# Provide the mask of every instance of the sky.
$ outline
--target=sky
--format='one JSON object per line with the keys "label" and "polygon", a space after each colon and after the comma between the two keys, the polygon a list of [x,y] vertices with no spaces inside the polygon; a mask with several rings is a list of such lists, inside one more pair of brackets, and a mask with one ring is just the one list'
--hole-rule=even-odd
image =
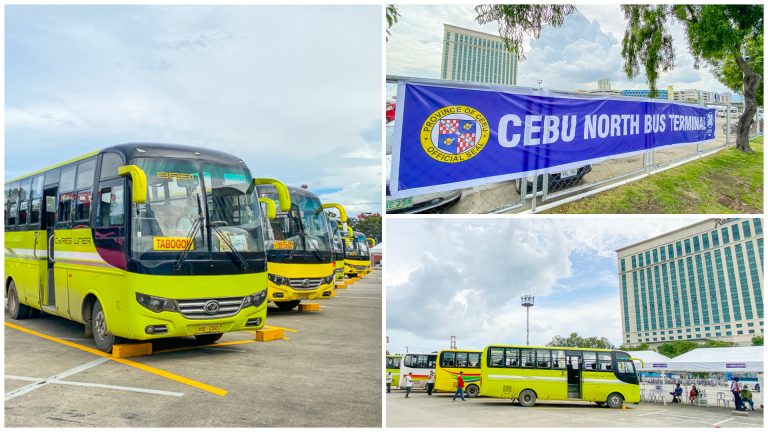
{"label": "sky", "polygon": [[353,215],[361,211],[381,212],[381,44],[382,22],[380,6],[7,6],[5,13],[5,180],[106,146],[128,142],[164,142],[208,147],[236,154],[246,162],[255,177],[273,177],[291,185],[307,184],[325,202],[339,202]]}
{"label": "sky", "polygon": [[530,310],[530,344],[545,345],[556,335],[567,336],[574,331],[585,337],[605,337],[617,346],[622,343],[617,260],[615,250],[703,220],[699,218],[651,218],[647,217],[605,218],[506,218],[437,218],[419,219],[391,218],[387,221],[385,277],[387,293],[387,350],[393,353],[416,352],[430,352],[448,348],[451,336],[456,336],[458,348],[481,349],[492,343],[525,344],[526,313],[520,302],[520,295],[535,295],[535,304]]}
{"label": "sky", "polygon": [[[539,78],[543,87],[555,90],[596,90],[598,79],[609,78],[613,89],[648,89],[644,75],[630,81],[625,77],[621,55],[621,47],[626,21],[617,4],[597,5],[577,5],[577,12],[566,17],[563,26],[558,28],[547,26],[543,28],[539,39],[527,38],[524,43],[525,60],[518,63],[518,85],[537,88]],[[440,79],[440,72],[443,35],[443,24],[450,24],[495,35],[499,35],[497,23],[480,25],[475,22],[476,13],[471,5],[402,5],[399,9],[401,16],[392,29],[387,45],[387,74]],[[708,69],[694,70],[693,57],[689,54],[683,27],[675,23],[671,28],[676,56],[675,67],[672,71],[661,73],[657,85],[661,90],[672,84],[676,90],[695,89],[717,92],[732,92],[716,80]]]}

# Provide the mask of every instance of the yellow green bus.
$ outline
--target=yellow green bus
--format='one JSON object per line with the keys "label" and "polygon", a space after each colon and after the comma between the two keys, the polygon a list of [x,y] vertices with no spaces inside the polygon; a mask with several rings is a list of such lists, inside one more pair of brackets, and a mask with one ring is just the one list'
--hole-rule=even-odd
{"label": "yellow green bus", "polygon": [[367,240],[365,234],[355,231],[349,241],[349,247],[347,247],[345,254],[345,274],[352,277],[362,274],[366,274],[370,272],[370,254]]}
{"label": "yellow green bus", "polygon": [[480,390],[482,382],[481,377],[481,363],[482,351],[478,350],[443,350],[438,353],[438,358],[435,370],[435,391],[452,393],[456,391],[458,373],[462,372],[464,383],[464,388],[465,394],[469,397],[476,397],[480,394]]}
{"label": "yellow green bus", "polygon": [[594,402],[601,406],[607,405],[612,408],[619,408],[625,403],[640,403],[640,391],[639,380],[630,355],[624,352],[605,349],[492,345],[484,349],[481,370],[481,387],[479,395],[500,398],[517,399],[521,406],[528,407],[533,406],[537,400],[588,401]]}
{"label": "yellow green bus", "polygon": [[108,353],[121,338],[140,340],[188,336],[210,343],[219,339],[224,332],[263,328],[266,314],[267,265],[262,226],[262,214],[254,192],[255,184],[245,163],[236,156],[206,148],[158,144],[122,144],[98,150],[9,181],[5,185],[5,289],[9,314],[14,319],[36,318],[40,311],[85,324],[85,335],[93,337],[97,347]]}
{"label": "yellow green bus", "polygon": [[391,388],[397,388],[400,382],[399,375],[400,367],[400,363],[402,356],[398,355],[386,355],[386,373],[392,373],[392,379]]}
{"label": "yellow green bus", "polygon": [[[265,240],[267,251],[269,280],[268,285],[268,300],[273,302],[282,310],[290,310],[298,306],[302,300],[327,299],[333,297],[335,284],[334,273],[334,256],[327,216],[317,195],[305,189],[287,186],[287,191],[290,196],[290,207],[286,209],[281,208],[274,219],[270,219],[266,227]],[[259,196],[276,202],[280,199],[279,189],[268,180],[259,182],[257,186]]]}
{"label": "yellow green bus", "polygon": [[344,277],[344,273],[345,243],[343,233],[347,227],[347,215],[344,207],[339,204],[331,203],[327,203],[322,205],[324,209],[335,209],[339,212],[339,216],[329,211],[326,211],[331,231],[334,255],[334,272],[336,281],[343,281]]}

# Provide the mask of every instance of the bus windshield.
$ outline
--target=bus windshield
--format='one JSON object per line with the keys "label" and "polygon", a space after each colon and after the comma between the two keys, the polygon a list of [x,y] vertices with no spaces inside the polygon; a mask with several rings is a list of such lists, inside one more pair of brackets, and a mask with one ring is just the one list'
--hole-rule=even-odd
{"label": "bus windshield", "polygon": [[352,257],[368,259],[369,253],[368,242],[364,236],[354,236],[351,240],[350,247],[347,251],[347,256]]}
{"label": "bus windshield", "polygon": [[[278,213],[275,219],[266,225],[266,245],[268,252],[268,257],[271,262],[282,262],[329,263],[333,260],[333,248],[330,229],[326,215],[318,198],[317,197],[291,193],[291,208],[288,213]],[[266,192],[260,194],[276,201],[278,201],[277,193]]]}
{"label": "bus windshield", "polygon": [[[188,248],[190,252],[264,252],[260,210],[254,193],[249,189],[251,176],[246,167],[178,159],[156,158],[135,158],[132,163],[139,166],[146,173],[148,189],[146,204],[133,204],[132,219],[132,254],[136,260],[149,253],[178,254]],[[187,247],[191,238],[192,244]]]}

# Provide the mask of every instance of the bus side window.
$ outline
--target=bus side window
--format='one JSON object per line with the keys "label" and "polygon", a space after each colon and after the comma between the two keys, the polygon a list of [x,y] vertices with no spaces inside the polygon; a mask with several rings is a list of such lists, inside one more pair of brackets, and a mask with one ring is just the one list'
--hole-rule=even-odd
{"label": "bus side window", "polygon": [[489,361],[488,367],[504,367],[504,348],[495,348],[491,347],[493,348],[489,348],[489,354],[488,359],[489,357],[488,363]]}
{"label": "bus side window", "polygon": [[124,165],[121,155],[114,153],[104,153],[102,157],[100,173],[100,180],[106,180],[104,179],[114,178],[118,176],[118,167]]}
{"label": "bus side window", "polygon": [[32,183],[32,193],[30,219],[30,223],[39,226],[40,222],[40,216],[42,199],[43,189],[43,183],[44,179],[43,175],[38,175],[40,176],[35,177]]}
{"label": "bus side window", "polygon": [[536,349],[536,367],[541,368],[550,369],[550,350],[546,349]]}
{"label": "bus side window", "polygon": [[597,352],[589,352],[585,351],[583,354],[584,370],[597,370]]}
{"label": "bus side window", "polygon": [[451,352],[443,352],[441,358],[441,367],[453,367],[455,364],[455,354],[457,353]]}
{"label": "bus side window", "polygon": [[611,371],[612,369],[612,363],[611,354],[610,352],[606,353],[604,352],[600,352],[602,353],[598,353],[599,367],[600,371]]}
{"label": "bus side window", "polygon": [[62,169],[59,185],[59,198],[57,220],[57,225],[69,225],[71,222],[73,206],[72,205],[74,198],[74,184],[76,167],[75,165]]}
{"label": "bus side window", "polygon": [[480,353],[469,353],[468,356],[468,367],[473,368],[479,368],[480,366]]}
{"label": "bus side window", "polygon": [[552,369],[565,369],[565,354],[563,350],[552,350]]}
{"label": "bus side window", "polygon": [[6,226],[12,229],[16,226],[18,213],[19,182],[15,182],[11,184],[10,189],[8,204],[8,210],[6,220]]}
{"label": "bus side window", "polygon": [[507,348],[505,356],[505,367],[520,367],[520,362],[519,358],[520,354],[520,350],[517,348]]}
{"label": "bus side window", "polygon": [[525,348],[521,349],[521,356],[520,363],[522,367],[534,367],[534,350]]}
{"label": "bus side window", "polygon": [[87,226],[90,219],[91,201],[96,163],[96,159],[92,158],[88,160],[82,161],[78,164],[78,170],[75,185],[75,189],[76,193],[74,207],[75,205],[75,221],[83,223],[84,222]]}
{"label": "bus side window", "polygon": [[29,216],[29,208],[30,192],[32,181],[31,177],[27,179],[22,180],[20,184],[19,195],[19,215],[17,224],[22,227],[26,226],[28,222]]}
{"label": "bus side window", "polygon": [[468,353],[464,352],[460,352],[462,353],[456,353],[456,367],[467,367],[468,365]]}
{"label": "bus side window", "polygon": [[116,185],[102,188],[100,193],[99,210],[96,216],[95,227],[122,226],[124,223],[124,206],[123,185]]}

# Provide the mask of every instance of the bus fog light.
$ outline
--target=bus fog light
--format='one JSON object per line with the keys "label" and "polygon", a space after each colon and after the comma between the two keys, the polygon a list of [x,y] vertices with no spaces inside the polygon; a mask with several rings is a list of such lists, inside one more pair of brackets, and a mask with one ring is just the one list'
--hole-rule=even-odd
{"label": "bus fog light", "polygon": [[274,293],[273,297],[274,296],[276,298],[283,298],[285,294],[277,292],[279,293]]}
{"label": "bus fog light", "polygon": [[145,328],[145,332],[150,335],[157,334],[163,334],[168,333],[168,330],[166,325],[150,325]]}
{"label": "bus fog light", "polygon": [[262,322],[262,318],[257,318],[253,319],[249,319],[246,323],[246,327],[256,327],[260,326]]}

